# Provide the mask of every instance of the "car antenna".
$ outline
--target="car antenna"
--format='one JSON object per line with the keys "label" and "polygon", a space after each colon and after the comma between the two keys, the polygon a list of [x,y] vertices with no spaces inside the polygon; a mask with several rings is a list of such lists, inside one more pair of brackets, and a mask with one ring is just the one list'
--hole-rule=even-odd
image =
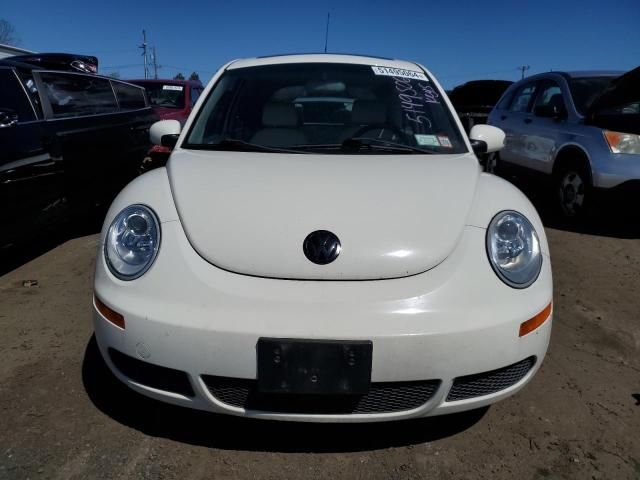
{"label": "car antenna", "polygon": [[329,11],[327,14],[327,18],[325,36],[325,40],[324,53],[327,53],[328,35],[329,31],[330,13]]}

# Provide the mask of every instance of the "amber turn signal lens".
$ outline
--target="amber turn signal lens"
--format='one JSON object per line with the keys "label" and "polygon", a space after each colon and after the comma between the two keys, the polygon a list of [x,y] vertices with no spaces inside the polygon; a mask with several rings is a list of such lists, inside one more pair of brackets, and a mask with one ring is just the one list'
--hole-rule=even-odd
{"label": "amber turn signal lens", "polygon": [[122,329],[125,329],[125,321],[123,315],[113,310],[107,306],[98,298],[94,296],[94,301],[97,309],[107,320],[116,326]]}
{"label": "amber turn signal lens", "polygon": [[519,336],[521,337],[533,331],[542,325],[549,317],[552,311],[552,302],[540,312],[532,318],[522,323],[519,330]]}

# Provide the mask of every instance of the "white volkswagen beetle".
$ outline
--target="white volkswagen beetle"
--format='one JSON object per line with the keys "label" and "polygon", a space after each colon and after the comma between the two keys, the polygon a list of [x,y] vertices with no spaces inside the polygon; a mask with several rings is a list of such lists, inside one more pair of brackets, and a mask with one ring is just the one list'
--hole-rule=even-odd
{"label": "white volkswagen beetle", "polygon": [[552,275],[545,232],[535,209],[519,190],[497,177],[482,173],[475,153],[500,150],[505,135],[495,127],[476,125],[467,138],[442,88],[427,70],[416,63],[371,57],[320,54],[257,58],[230,62],[213,77],[182,131],[177,121],[161,121],[151,128],[152,141],[174,147],[168,164],[136,179],[121,192],[106,215],[95,277],[95,332],[100,351],[113,373],[135,391],[166,402],[214,412],[268,419],[311,421],[380,421],[443,414],[482,407],[513,394],[533,378],[546,353],[551,329]]}

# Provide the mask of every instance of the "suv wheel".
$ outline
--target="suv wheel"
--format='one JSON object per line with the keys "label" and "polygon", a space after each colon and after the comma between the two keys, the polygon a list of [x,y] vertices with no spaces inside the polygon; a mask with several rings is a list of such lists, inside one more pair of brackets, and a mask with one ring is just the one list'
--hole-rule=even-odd
{"label": "suv wheel", "polygon": [[555,180],[555,186],[559,203],[560,211],[564,217],[572,219],[583,219],[586,215],[591,198],[592,188],[589,175],[584,167],[577,165],[568,165],[563,167],[557,172]]}

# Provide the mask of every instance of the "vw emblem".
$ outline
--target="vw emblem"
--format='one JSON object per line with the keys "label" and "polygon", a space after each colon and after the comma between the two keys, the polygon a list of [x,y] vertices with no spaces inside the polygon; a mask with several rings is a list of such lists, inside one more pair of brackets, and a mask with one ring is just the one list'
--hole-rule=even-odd
{"label": "vw emblem", "polygon": [[305,239],[303,245],[303,251],[308,260],[319,265],[324,265],[332,262],[337,258],[341,251],[341,244],[337,236],[330,231],[322,230],[318,230],[309,234]]}

